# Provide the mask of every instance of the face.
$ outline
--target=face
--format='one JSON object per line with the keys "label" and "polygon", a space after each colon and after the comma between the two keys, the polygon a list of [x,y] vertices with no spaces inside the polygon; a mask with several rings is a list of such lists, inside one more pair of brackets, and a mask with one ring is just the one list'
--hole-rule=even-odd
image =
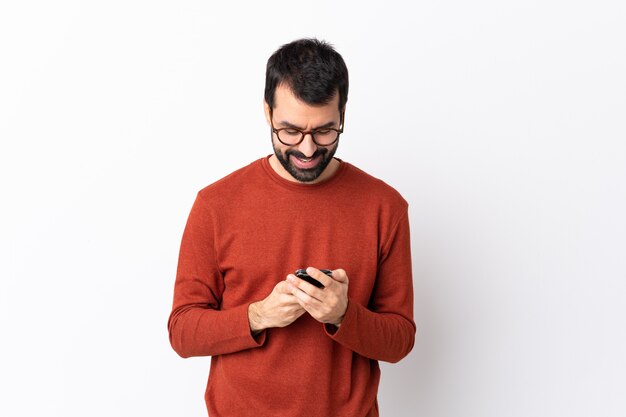
{"label": "face", "polygon": [[[306,131],[322,127],[333,127],[338,129],[340,125],[340,113],[338,109],[339,96],[337,93],[328,104],[317,106],[310,105],[296,98],[288,87],[281,85],[276,88],[275,95],[275,106],[272,112],[273,118],[273,124],[276,129],[291,127]],[[272,132],[272,143],[276,157],[283,169],[295,180],[301,182],[312,183],[319,179],[331,163],[339,142],[329,146],[319,146],[314,143],[310,134],[306,135],[300,144],[293,146],[283,145]],[[270,123],[270,115],[269,106],[265,102],[265,114],[269,125]]]}

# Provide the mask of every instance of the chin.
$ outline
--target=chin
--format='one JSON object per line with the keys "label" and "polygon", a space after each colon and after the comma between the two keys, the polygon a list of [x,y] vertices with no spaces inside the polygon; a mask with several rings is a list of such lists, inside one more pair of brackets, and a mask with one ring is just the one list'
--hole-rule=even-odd
{"label": "chin", "polygon": [[290,154],[296,153],[290,150],[282,152],[278,149],[274,143],[272,143],[276,157],[282,166],[296,181],[304,183],[311,183],[318,179],[326,169],[332,160],[337,149],[338,145],[335,145],[332,149],[322,148],[321,157],[318,163],[315,167],[305,169],[299,168],[291,162]]}

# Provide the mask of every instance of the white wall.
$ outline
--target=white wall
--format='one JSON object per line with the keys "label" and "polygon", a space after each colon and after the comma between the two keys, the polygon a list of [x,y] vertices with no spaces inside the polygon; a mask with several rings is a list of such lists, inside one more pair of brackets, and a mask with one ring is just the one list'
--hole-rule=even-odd
{"label": "white wall", "polygon": [[205,416],[203,397],[210,358],[182,360],[169,347],[166,330],[181,232],[197,190],[271,150],[261,105],[266,58],[279,46],[301,36],[315,36],[332,41],[347,61],[352,77],[346,129],[338,155],[394,185],[411,204],[417,339],[413,353],[397,365],[384,365],[379,401],[384,416],[470,417],[535,416],[626,416],[626,280],[626,25],[626,8],[622,1],[571,1],[291,2],[124,1],[90,2],[4,1],[0,7],[0,386],[1,416]]}

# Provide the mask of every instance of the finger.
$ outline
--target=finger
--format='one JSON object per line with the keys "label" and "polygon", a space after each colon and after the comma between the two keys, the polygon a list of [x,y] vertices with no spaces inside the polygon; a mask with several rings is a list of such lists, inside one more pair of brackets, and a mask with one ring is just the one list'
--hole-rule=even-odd
{"label": "finger", "polygon": [[294,296],[298,301],[302,308],[308,311],[315,310],[320,305],[320,301],[311,296],[305,292],[294,287]]}
{"label": "finger", "polygon": [[323,297],[323,291],[319,289],[313,285],[299,278],[292,274],[291,274],[286,278],[292,288],[291,294],[297,296],[299,292],[304,292],[309,296],[318,300],[321,300]]}
{"label": "finger", "polygon": [[332,271],[332,278],[336,281],[343,283],[348,283],[348,277],[344,269],[336,269]]}
{"label": "finger", "polygon": [[332,278],[327,275],[319,270],[319,269],[312,267],[308,267],[306,270],[307,274],[308,274],[319,282],[326,287],[332,283]]}
{"label": "finger", "polygon": [[275,286],[274,291],[278,296],[278,298],[282,299],[284,297],[293,297],[293,292],[292,285],[288,278],[288,277],[284,280],[280,282]]}
{"label": "finger", "polygon": [[285,305],[289,305],[298,304],[298,300],[295,295],[294,295],[290,292],[287,294],[280,294],[279,296],[279,300],[280,304]]}

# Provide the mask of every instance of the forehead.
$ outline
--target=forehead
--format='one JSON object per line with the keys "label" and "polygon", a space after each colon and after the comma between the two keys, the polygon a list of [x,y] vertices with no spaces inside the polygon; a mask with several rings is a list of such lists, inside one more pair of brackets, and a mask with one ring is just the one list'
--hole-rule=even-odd
{"label": "forehead", "polygon": [[339,93],[335,94],[329,103],[322,105],[312,105],[304,102],[296,97],[288,86],[283,85],[279,85],[275,91],[273,115],[276,119],[282,121],[287,121],[296,124],[307,124],[328,123],[339,118],[338,103],[339,105]]}

